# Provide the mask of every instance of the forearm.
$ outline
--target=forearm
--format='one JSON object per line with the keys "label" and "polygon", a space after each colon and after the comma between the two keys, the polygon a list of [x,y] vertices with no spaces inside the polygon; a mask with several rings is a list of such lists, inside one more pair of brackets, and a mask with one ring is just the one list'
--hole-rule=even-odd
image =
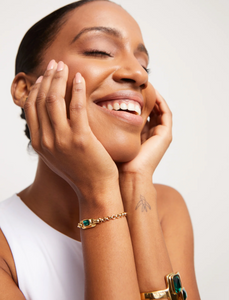
{"label": "forearm", "polygon": [[[85,300],[110,299],[118,300],[127,299],[140,299],[140,293],[138,284],[134,257],[129,230],[126,217],[123,217],[118,219],[112,220],[102,223],[91,229],[81,230],[81,238],[83,249],[85,272]],[[116,191],[111,191],[102,195],[96,194],[96,205],[81,205],[80,210],[80,219],[105,217],[120,213],[124,211],[119,189]],[[91,194],[91,198],[95,197]]]}
{"label": "forearm", "polygon": [[121,192],[125,210],[128,212],[128,221],[134,253],[138,279],[140,291],[143,292],[159,290],[165,288],[164,276],[173,271],[162,232],[157,209],[156,191],[152,183],[150,177],[147,181],[132,175],[121,175],[120,180]]}

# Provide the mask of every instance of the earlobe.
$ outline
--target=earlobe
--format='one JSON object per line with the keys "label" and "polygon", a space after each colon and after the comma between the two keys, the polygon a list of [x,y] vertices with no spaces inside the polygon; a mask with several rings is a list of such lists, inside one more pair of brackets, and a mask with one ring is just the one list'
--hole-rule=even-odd
{"label": "earlobe", "polygon": [[29,76],[22,72],[21,72],[17,74],[14,79],[11,86],[11,92],[14,103],[19,106],[23,108],[27,97],[28,97],[29,92],[32,85],[31,80],[29,77]]}

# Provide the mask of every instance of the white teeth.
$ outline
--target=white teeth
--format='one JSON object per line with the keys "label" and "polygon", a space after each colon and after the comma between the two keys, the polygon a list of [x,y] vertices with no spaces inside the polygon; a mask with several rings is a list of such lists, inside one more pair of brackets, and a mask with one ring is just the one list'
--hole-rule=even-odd
{"label": "white teeth", "polygon": [[119,103],[114,103],[113,107],[115,111],[116,110],[119,110],[120,108],[120,107]]}
{"label": "white teeth", "polygon": [[137,104],[135,107],[135,112],[139,115],[141,115],[141,110],[139,106]]}
{"label": "white teeth", "polygon": [[135,107],[133,103],[128,103],[128,110],[131,111],[135,111]]}
{"label": "white teeth", "polygon": [[113,110],[113,106],[110,104],[108,104],[108,108],[109,110]]}
{"label": "white teeth", "polygon": [[121,103],[120,108],[123,110],[127,110],[127,104],[125,103]]}
{"label": "white teeth", "polygon": [[123,102],[119,104],[120,103],[116,102],[114,103],[109,103],[108,105],[104,104],[102,106],[103,108],[107,108],[109,110],[113,110],[117,111],[121,109],[124,110],[128,111],[135,112],[138,114],[136,115],[141,115],[141,109],[139,105],[138,104],[130,103],[125,103]]}

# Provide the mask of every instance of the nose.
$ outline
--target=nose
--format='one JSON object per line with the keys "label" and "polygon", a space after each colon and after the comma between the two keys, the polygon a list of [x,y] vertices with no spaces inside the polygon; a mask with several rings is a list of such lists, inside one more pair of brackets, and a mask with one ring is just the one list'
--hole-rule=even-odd
{"label": "nose", "polygon": [[146,70],[144,69],[136,58],[137,57],[132,57],[132,59],[129,55],[127,59],[122,59],[122,61],[113,74],[113,80],[120,83],[128,83],[133,85],[136,87],[141,87],[139,88],[144,89],[147,87],[148,83],[148,74]]}

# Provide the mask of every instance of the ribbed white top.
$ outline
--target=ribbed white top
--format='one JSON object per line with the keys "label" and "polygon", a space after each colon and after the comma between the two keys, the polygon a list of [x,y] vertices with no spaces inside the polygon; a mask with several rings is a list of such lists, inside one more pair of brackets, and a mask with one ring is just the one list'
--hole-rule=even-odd
{"label": "ribbed white top", "polygon": [[82,247],[81,243],[63,234],[51,227],[30,210],[16,194],[11,197],[1,202],[0,203],[0,226],[7,240],[13,255],[17,272],[19,287],[27,300],[84,300],[84,273]]}

